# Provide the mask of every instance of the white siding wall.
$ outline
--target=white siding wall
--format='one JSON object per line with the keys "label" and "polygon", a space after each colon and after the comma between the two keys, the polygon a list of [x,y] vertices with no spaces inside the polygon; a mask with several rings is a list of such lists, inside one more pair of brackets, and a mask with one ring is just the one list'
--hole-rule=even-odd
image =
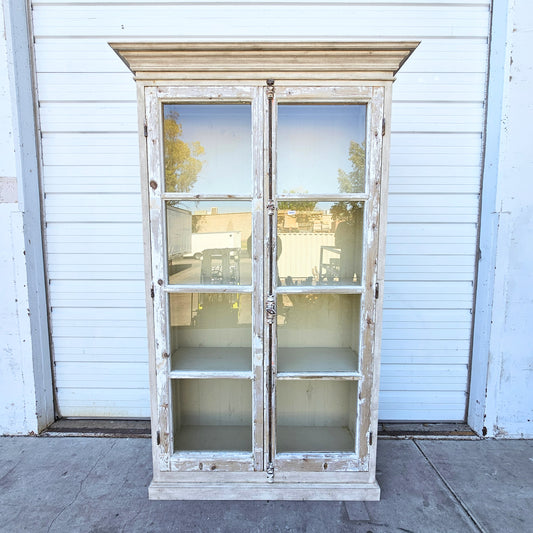
{"label": "white siding wall", "polygon": [[466,400],[482,147],[490,6],[489,0],[425,0],[322,1],[210,2],[117,0],[108,3],[102,0],[33,0],[33,17],[43,148],[46,229],[56,381],[60,411],[64,416],[148,416],[147,345],[145,331],[141,221],[135,90],[131,74],[109,47],[106,41],[306,39],[336,40],[419,40],[423,42],[403,68],[394,87],[392,149],[380,412],[383,420],[463,420]]}

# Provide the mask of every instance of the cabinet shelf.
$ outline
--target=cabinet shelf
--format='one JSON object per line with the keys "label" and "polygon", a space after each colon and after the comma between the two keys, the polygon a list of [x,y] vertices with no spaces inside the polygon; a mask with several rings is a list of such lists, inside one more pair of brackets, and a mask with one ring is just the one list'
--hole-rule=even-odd
{"label": "cabinet shelf", "polygon": [[219,378],[252,379],[252,362],[251,348],[234,347],[230,348],[206,347],[200,347],[198,348],[180,348],[174,351],[172,355],[170,379],[199,378]]}
{"label": "cabinet shelf", "polygon": [[174,437],[174,451],[204,451],[217,452],[224,451],[247,452],[251,453],[252,447],[252,430],[251,426],[232,425],[206,426],[195,425],[197,426],[182,426],[176,433]]}
{"label": "cabinet shelf", "polygon": [[278,426],[277,431],[277,444],[276,449],[277,453],[300,452],[341,452],[354,453],[355,443],[355,438],[352,432],[346,427],[324,426]]}
{"label": "cabinet shelf", "polygon": [[344,379],[357,380],[361,379],[361,375],[357,369],[357,363],[358,357],[355,351],[348,348],[278,348],[277,378],[281,380],[286,379]]}

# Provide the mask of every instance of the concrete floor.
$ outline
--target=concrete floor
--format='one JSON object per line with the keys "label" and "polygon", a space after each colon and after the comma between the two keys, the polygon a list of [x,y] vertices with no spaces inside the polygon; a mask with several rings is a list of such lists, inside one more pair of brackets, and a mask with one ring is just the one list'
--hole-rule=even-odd
{"label": "concrete floor", "polygon": [[457,440],[380,440],[378,446],[378,477],[382,490],[382,500],[378,502],[298,502],[210,501],[204,502],[148,501],[147,488],[151,478],[150,439],[66,437],[0,437],[0,531],[9,533],[50,531],[59,532],[251,532],[345,532],[368,533],[403,532],[489,532],[522,533],[533,532],[533,441]]}

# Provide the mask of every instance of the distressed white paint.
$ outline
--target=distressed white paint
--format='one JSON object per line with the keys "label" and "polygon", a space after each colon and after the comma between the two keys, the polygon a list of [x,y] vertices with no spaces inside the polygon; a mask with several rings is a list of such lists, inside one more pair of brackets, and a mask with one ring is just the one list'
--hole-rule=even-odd
{"label": "distressed white paint", "polygon": [[[109,3],[98,0],[34,1],[36,67],[41,108],[49,272],[51,281],[52,319],[60,411],[65,415],[148,416],[148,379],[142,387],[127,359],[147,360],[146,341],[141,329],[135,337],[130,336],[130,316],[142,317],[144,305],[141,287],[143,272],[135,85],[127,68],[106,44],[112,40],[325,40],[423,40],[394,83],[392,126],[389,215],[382,359],[383,380],[381,417],[390,420],[462,420],[464,416],[475,257],[475,242],[482,153],[483,111],[488,45],[489,0],[343,1],[330,5],[324,1],[270,2],[158,2],[154,5],[136,0]],[[82,389],[72,378],[72,362],[83,360],[94,365],[89,387]],[[440,381],[425,379],[435,364],[447,366]],[[396,371],[402,365],[409,365],[411,380],[402,380]],[[100,288],[90,295],[85,287],[101,279]],[[113,363],[123,364],[112,387]],[[116,327],[111,330],[102,317],[111,317]],[[78,316],[75,328],[69,317]]]}
{"label": "distressed white paint", "polygon": [[[28,299],[22,223],[22,217],[17,200],[16,169],[12,121],[12,97],[8,75],[8,61],[5,32],[0,33],[0,229],[0,293],[1,297],[0,314],[0,434],[25,434],[39,431],[35,409],[35,394],[32,358],[30,323],[28,315]],[[3,4],[0,3],[0,28],[4,29],[4,17]]]}
{"label": "distressed white paint", "polygon": [[497,222],[497,233],[494,237],[497,252],[495,257],[494,286],[489,337],[488,368],[484,425],[488,436],[529,438],[533,437],[533,390],[531,386],[533,359],[531,318],[533,314],[533,287],[532,280],[533,248],[530,243],[533,230],[533,183],[531,179],[533,168],[530,129],[533,118],[533,105],[531,101],[531,90],[533,79],[530,51],[533,44],[531,25],[533,18],[533,5],[527,0],[515,0],[509,2],[504,86],[497,190],[495,199]]}

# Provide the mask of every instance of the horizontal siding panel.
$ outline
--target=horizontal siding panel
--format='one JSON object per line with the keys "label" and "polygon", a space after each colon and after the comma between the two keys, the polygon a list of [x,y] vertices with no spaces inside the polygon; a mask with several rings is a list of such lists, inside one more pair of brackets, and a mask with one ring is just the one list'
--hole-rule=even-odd
{"label": "horizontal siding panel", "polygon": [[427,365],[461,365],[468,364],[469,360],[469,350],[447,349],[409,349],[401,350],[394,348],[382,349],[382,365],[393,364],[410,365],[414,364]]}
{"label": "horizontal siding panel", "polygon": [[441,328],[454,327],[463,327],[471,321],[471,316],[470,312],[462,310],[399,310],[385,309],[383,315],[383,325],[387,328],[402,328],[406,327],[404,323],[408,323],[410,328],[426,328],[428,324],[432,324],[435,328],[437,325]]}
{"label": "horizontal siding panel", "polygon": [[117,324],[112,322],[105,323],[104,321],[93,321],[90,323],[83,323],[83,321],[70,321],[62,322],[56,320],[54,328],[54,336],[58,338],[65,337],[78,337],[99,336],[103,338],[109,337],[118,338],[128,337],[146,339],[146,321]]}
{"label": "horizontal siding panel", "polygon": [[390,329],[384,326],[383,330],[382,339],[392,340],[390,341],[399,340],[468,340],[470,336],[470,332],[469,323],[467,322],[459,327],[451,328],[441,328],[440,326],[420,328],[410,328],[408,325],[403,328],[398,328]]}
{"label": "horizontal siding panel", "polygon": [[47,233],[48,239],[54,238],[61,239],[74,238],[80,236],[106,236],[111,235],[119,237],[140,237],[142,240],[142,223],[118,223],[114,224],[110,227],[100,224],[88,224],[65,225],[61,224],[49,224],[47,228]]}
{"label": "horizontal siding panel", "polygon": [[379,418],[384,421],[394,420],[415,421],[439,421],[443,420],[454,421],[463,421],[465,410],[465,393],[458,391],[440,391],[436,392],[422,391],[381,391],[380,395]]}
{"label": "horizontal siding panel", "polygon": [[95,165],[94,159],[89,165],[81,166],[72,165],[66,166],[52,166],[48,165],[43,168],[44,188],[44,193],[133,193],[140,195],[141,184],[139,164],[131,165],[134,161],[130,159],[129,164],[125,165]]}
{"label": "horizontal siding panel", "polygon": [[58,387],[57,398],[60,409],[60,415],[64,417],[74,416],[87,417],[150,417],[149,400],[149,388],[122,388],[115,383],[107,388],[74,388]]}
{"label": "horizontal siding panel", "polygon": [[121,361],[128,362],[129,360],[142,361],[148,361],[148,349],[146,340],[135,337],[126,337],[122,338],[118,337],[59,337],[54,344],[55,359],[63,361],[73,361],[94,360],[95,362],[108,361]]}
{"label": "horizontal siding panel", "polygon": [[125,370],[123,363],[111,362],[101,363],[96,366],[89,362],[56,362],[55,371],[55,382],[58,387],[78,388],[113,388],[117,379],[117,375],[122,375],[126,369],[128,378],[122,381],[120,389],[147,389],[149,385],[148,380],[148,363],[131,362]]}
{"label": "horizontal siding panel", "polygon": [[426,351],[426,357],[430,360],[432,351],[469,351],[470,347],[470,343],[469,339],[455,339],[452,341],[448,339],[393,339],[395,340],[384,339],[382,343],[382,349],[386,351],[394,351],[398,353],[403,352],[408,352],[416,350],[422,350]]}
{"label": "horizontal siding panel", "polygon": [[393,102],[406,101],[432,101],[483,102],[485,94],[486,73],[482,72],[437,72],[433,63],[433,70],[427,73],[409,72],[400,72],[393,86]]}
{"label": "horizontal siding panel", "polygon": [[381,371],[380,382],[382,391],[403,391],[407,390],[432,391],[464,391],[467,385],[468,371],[467,365],[456,366],[444,365],[391,365],[383,364]]}
{"label": "horizontal siding panel", "polygon": [[312,37],[316,39],[357,35],[361,39],[366,38],[378,40],[402,35],[406,38],[437,37],[486,37],[489,21],[489,6],[449,5],[336,5],[333,13],[330,6],[309,4],[302,10],[301,6],[290,4],[253,5],[243,4],[212,5],[203,7],[192,5],[167,5],[151,4],[148,10],[144,5],[130,5],[126,8],[111,4],[99,5],[97,9],[86,5],[36,5],[34,7],[34,32],[37,37],[74,37],[105,36],[111,39],[145,38],[174,39],[179,35],[181,39],[194,38],[221,38],[236,35],[255,39],[270,38],[286,38],[299,39]]}

